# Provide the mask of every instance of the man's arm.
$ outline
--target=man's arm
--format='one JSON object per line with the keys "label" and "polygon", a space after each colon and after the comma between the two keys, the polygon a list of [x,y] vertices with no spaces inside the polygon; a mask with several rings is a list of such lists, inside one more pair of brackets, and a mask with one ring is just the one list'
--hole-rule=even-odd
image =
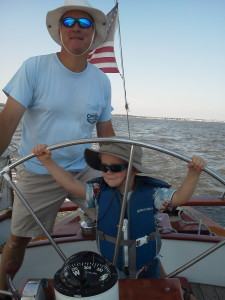
{"label": "man's arm", "polygon": [[0,113],[0,156],[4,152],[9,145],[11,141],[13,135],[24,113],[25,109],[25,107],[18,102],[13,98],[9,96],[5,105],[3,109]]}
{"label": "man's arm", "polygon": [[115,134],[112,124],[111,120],[104,122],[100,122],[96,124],[97,136],[100,137],[108,137],[115,136]]}

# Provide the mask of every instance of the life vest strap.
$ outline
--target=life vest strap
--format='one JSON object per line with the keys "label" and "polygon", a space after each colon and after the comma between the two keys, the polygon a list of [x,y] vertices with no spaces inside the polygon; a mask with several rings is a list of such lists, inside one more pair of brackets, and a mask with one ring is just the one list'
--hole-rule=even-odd
{"label": "life vest strap", "polygon": [[[158,230],[155,230],[157,231],[151,233],[150,235],[139,238],[135,240],[120,240],[120,246],[128,246],[129,248],[129,268],[128,266],[129,273],[129,277],[131,278],[135,278],[137,277],[136,262],[136,248],[148,243],[150,241],[151,241],[155,240],[158,232]],[[116,238],[110,236],[96,229],[96,233],[97,237],[103,240],[109,241],[110,242],[116,244]]]}
{"label": "life vest strap", "polygon": [[[136,247],[139,247],[143,245],[148,243],[150,241],[154,241],[152,240],[156,239],[157,231],[153,232],[150,235],[139,238],[135,240],[121,240],[120,242],[120,246],[126,246],[130,247],[131,246],[135,243]],[[97,235],[100,239],[108,241],[115,244],[117,239],[104,233],[103,232],[96,229],[96,233]]]}

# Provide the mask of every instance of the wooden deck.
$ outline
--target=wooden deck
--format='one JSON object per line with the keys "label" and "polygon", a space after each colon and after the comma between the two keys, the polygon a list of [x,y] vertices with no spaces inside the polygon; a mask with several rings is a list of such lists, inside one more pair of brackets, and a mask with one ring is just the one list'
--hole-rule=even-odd
{"label": "wooden deck", "polygon": [[220,287],[209,285],[193,283],[190,283],[192,290],[194,294],[198,300],[225,300],[225,287]]}
{"label": "wooden deck", "polygon": [[[149,299],[175,300],[179,300],[183,299],[179,285],[176,278],[165,279],[160,280],[160,289],[157,280],[159,279],[143,279],[139,280],[131,279],[124,279],[119,281],[120,298],[118,299],[125,300],[140,300]],[[225,300],[225,287],[217,287],[209,285],[190,283],[193,292],[198,300]],[[48,279],[51,288],[47,290],[46,299],[50,300],[54,299],[53,284],[53,280]],[[146,298],[146,295],[149,295],[149,290],[151,290],[151,296]],[[170,287],[168,290],[168,283]],[[164,295],[166,292],[166,296]]]}

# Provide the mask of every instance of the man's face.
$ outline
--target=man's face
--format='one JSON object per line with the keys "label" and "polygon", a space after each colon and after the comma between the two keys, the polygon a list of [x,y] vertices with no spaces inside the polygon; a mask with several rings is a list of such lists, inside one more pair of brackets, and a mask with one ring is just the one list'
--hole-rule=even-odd
{"label": "man's face", "polygon": [[69,17],[75,18],[77,19],[81,18],[85,18],[91,21],[92,25],[88,28],[81,28],[78,23],[77,20],[74,25],[70,27],[66,27],[65,25],[61,24],[60,25],[61,37],[66,48],[72,53],[76,55],[78,55],[84,52],[90,45],[93,33],[93,22],[91,17],[88,13],[81,11],[76,10],[73,10],[66,12],[61,19],[63,19]]}

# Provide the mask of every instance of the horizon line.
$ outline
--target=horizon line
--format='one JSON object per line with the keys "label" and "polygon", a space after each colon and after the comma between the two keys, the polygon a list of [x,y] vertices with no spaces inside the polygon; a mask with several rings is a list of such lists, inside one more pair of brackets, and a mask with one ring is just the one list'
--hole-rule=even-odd
{"label": "horizon line", "polygon": [[[145,116],[133,115],[129,115],[129,117],[140,118],[150,119],[167,120],[185,121],[189,121],[204,122],[212,122],[225,123],[225,120],[208,119],[196,118],[189,118],[171,117],[163,117]],[[127,115],[128,114],[117,113],[113,114],[112,112],[112,116],[121,116],[126,117]],[[4,105],[5,104],[4,102],[0,102],[0,107]]]}
{"label": "horizon line", "polygon": [[[189,118],[171,117],[163,117],[145,116],[133,115],[129,115],[129,117],[140,118],[152,119],[167,120],[185,121],[189,121],[204,122],[212,122],[225,123],[225,120],[208,119],[196,118]],[[122,114],[114,113],[116,114],[112,114],[112,116],[124,117],[128,116],[126,114]]]}

